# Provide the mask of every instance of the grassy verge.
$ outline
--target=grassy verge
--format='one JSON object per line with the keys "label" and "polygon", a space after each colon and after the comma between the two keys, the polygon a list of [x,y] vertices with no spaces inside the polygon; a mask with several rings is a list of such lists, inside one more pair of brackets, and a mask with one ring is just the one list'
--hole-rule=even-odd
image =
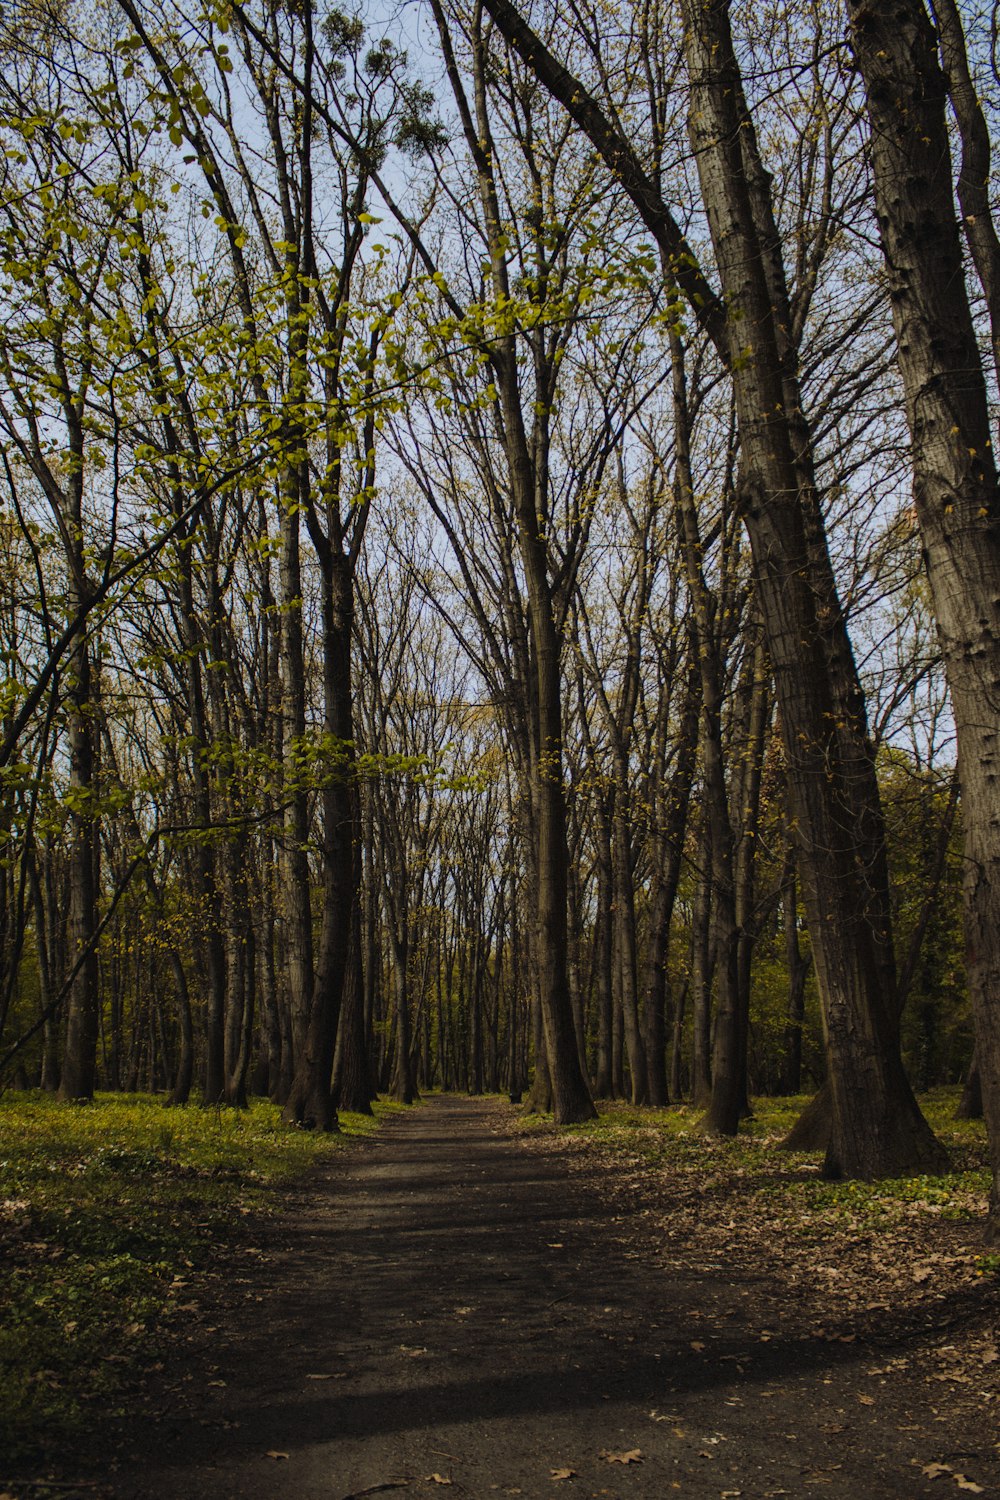
{"label": "grassy verge", "polygon": [[[738,1192],[790,1232],[811,1236],[821,1229],[886,1230],[929,1219],[976,1219],[985,1212],[989,1189],[988,1157],[983,1122],[954,1120],[960,1089],[942,1088],[921,1097],[922,1108],[952,1157],[952,1171],[942,1176],[923,1176],[871,1183],[826,1181],[820,1176],[821,1154],[789,1153],[779,1148],[809,1097],[754,1100],[754,1115],[733,1139],[706,1136],[699,1128],[702,1112],[683,1105],[653,1110],[601,1103],[597,1120],[569,1128],[568,1133],[591,1139],[617,1157],[696,1181],[701,1194]],[[977,1263],[982,1274],[1000,1273],[1000,1257],[983,1255]],[[530,1133],[553,1128],[541,1117],[526,1116],[520,1127]]]}
{"label": "grassy verge", "polygon": [[87,1108],[62,1105],[42,1095],[7,1093],[0,1098],[0,1449],[4,1465],[59,1451],[88,1423],[91,1411],[107,1408],[139,1365],[151,1365],[172,1318],[184,1316],[195,1279],[239,1233],[241,1218],[274,1210],[273,1186],[302,1173],[312,1162],[370,1131],[396,1106],[379,1104],[375,1119],[343,1114],[341,1136],[315,1136],[281,1127],[275,1106],[256,1100],[248,1111],[165,1108],[161,1101],[145,1097],[104,1095]]}

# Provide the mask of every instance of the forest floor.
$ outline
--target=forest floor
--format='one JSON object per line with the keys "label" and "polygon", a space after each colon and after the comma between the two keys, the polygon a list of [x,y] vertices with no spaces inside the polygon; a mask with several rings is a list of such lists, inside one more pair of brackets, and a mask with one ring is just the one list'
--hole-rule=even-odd
{"label": "forest floor", "polygon": [[287,1500],[350,1500],[363,1495],[577,1497],[849,1497],[942,1497],[960,1492],[1000,1496],[1000,1277],[979,1246],[977,1220],[921,1211],[880,1225],[863,1195],[858,1213],[812,1212],[801,1224],[790,1222],[784,1183],[815,1169],[779,1163],[770,1184],[733,1170],[691,1172],[651,1161],[640,1145],[524,1124],[504,1103],[434,1095],[346,1153],[321,1159],[286,1195],[282,1213],[242,1228],[226,1264],[200,1290],[126,1417],[97,1424],[88,1483],[58,1492],[130,1500]]}

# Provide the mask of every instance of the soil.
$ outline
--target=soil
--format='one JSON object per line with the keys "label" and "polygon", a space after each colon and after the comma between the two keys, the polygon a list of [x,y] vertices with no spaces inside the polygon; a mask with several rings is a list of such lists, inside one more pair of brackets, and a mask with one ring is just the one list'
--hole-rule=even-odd
{"label": "soil", "polygon": [[954,1235],[972,1245],[976,1226],[942,1226],[926,1277],[903,1295],[897,1271],[859,1243],[788,1251],[776,1230],[741,1212],[734,1194],[694,1197],[667,1173],[631,1170],[583,1137],[519,1134],[513,1108],[493,1102],[442,1095],[391,1121],[375,1136],[318,1167],[229,1259],[227,1274],[208,1289],[125,1423],[102,1439],[104,1467],[93,1477],[118,1500],[348,1500],[369,1495],[521,1496],[537,1500],[805,1496],[940,1499],[961,1492],[1000,1495],[999,1282],[951,1274],[963,1260]]}

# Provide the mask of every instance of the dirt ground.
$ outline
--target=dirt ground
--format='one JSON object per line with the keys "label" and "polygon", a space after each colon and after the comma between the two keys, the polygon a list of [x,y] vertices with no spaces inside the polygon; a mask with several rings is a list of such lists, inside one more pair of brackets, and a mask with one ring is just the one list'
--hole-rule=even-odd
{"label": "dirt ground", "polygon": [[680,1201],[669,1176],[626,1170],[581,1138],[520,1136],[506,1105],[453,1097],[434,1097],[350,1152],[323,1165],[291,1193],[281,1214],[262,1225],[188,1314],[191,1320],[125,1421],[105,1435],[92,1483],[118,1500],[346,1500],[369,1495],[522,1496],[529,1500],[762,1497],[943,1497],[961,1492],[1000,1496],[999,1286],[994,1278],[949,1283],[948,1225],[918,1303],[893,1292],[893,1268],[857,1272],[865,1247],[827,1249],[785,1254],[779,1238],[717,1201]]}

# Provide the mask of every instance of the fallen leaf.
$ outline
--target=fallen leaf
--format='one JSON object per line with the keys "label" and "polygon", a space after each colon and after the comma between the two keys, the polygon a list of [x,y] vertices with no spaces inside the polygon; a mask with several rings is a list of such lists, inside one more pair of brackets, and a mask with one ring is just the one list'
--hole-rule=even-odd
{"label": "fallen leaf", "polygon": [[425,1482],[441,1485],[452,1485],[453,1481],[449,1478],[436,1472],[425,1477]]}
{"label": "fallen leaf", "polygon": [[643,1457],[640,1449],[634,1449],[622,1452],[613,1452],[606,1450],[600,1450],[598,1456],[610,1464],[618,1464],[625,1465],[643,1462]]}
{"label": "fallen leaf", "polygon": [[981,1363],[986,1364],[996,1363],[1000,1358],[1000,1354],[995,1346],[990,1346],[983,1351]]}
{"label": "fallen leaf", "polygon": [[934,1462],[922,1467],[921,1472],[924,1477],[932,1480],[952,1472],[950,1465]]}
{"label": "fallen leaf", "polygon": [[857,1399],[862,1404],[869,1406],[875,1405],[875,1398],[868,1395],[859,1395]]}
{"label": "fallen leaf", "polygon": [[311,1373],[306,1375],[305,1379],[312,1381],[326,1381],[336,1378],[332,1373]]}
{"label": "fallen leaf", "polygon": [[568,1467],[551,1469],[550,1474],[553,1481],[563,1481],[575,1478],[578,1472]]}
{"label": "fallen leaf", "polygon": [[285,1460],[289,1459],[289,1453],[287,1452],[275,1450],[268,1450],[266,1454],[267,1457],[273,1460]]}
{"label": "fallen leaf", "polygon": [[963,1474],[957,1473],[953,1475],[957,1488],[964,1491],[975,1493],[985,1493],[984,1488],[976,1483],[970,1480]]}
{"label": "fallen leaf", "polygon": [[703,1342],[697,1341],[693,1341],[689,1344],[691,1349],[696,1352],[702,1352],[706,1346]]}

